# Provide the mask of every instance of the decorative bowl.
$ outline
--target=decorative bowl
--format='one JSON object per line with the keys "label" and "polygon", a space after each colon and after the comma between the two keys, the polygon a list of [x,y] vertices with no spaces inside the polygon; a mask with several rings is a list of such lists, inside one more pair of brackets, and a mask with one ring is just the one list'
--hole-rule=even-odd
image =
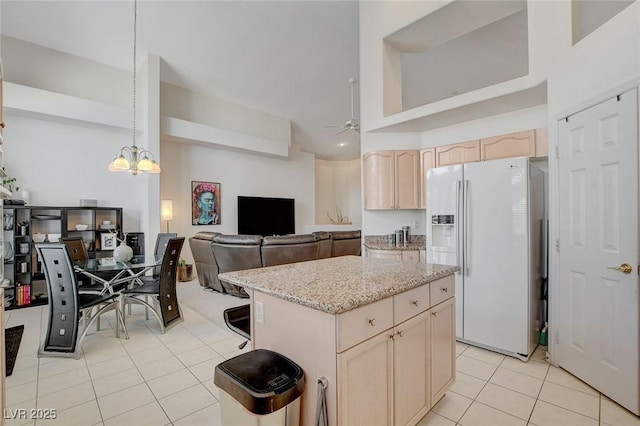
{"label": "decorative bowl", "polygon": [[59,242],[59,238],[61,237],[61,234],[57,233],[49,233],[48,236],[48,241],[51,242]]}
{"label": "decorative bowl", "polygon": [[45,242],[46,234],[38,233],[34,233],[32,236],[33,241],[37,243]]}
{"label": "decorative bowl", "polygon": [[104,225],[110,225],[111,223],[111,221],[107,220],[103,220],[102,223]]}
{"label": "decorative bowl", "polygon": [[84,231],[88,229],[88,225],[86,224],[79,224],[75,225],[76,230],[80,231]]}

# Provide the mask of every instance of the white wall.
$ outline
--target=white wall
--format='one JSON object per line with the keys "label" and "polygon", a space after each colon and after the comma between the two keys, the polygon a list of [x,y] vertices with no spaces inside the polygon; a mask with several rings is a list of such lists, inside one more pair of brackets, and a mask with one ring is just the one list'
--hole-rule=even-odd
{"label": "white wall", "polygon": [[132,177],[127,173],[112,173],[107,170],[107,166],[120,146],[130,143],[130,135],[105,129],[99,129],[36,119],[7,113],[5,117],[6,127],[3,133],[5,143],[3,146],[6,170],[12,176],[16,177],[17,183],[21,190],[28,190],[30,194],[30,205],[63,206],[78,206],[80,198],[98,199],[98,206],[123,207],[123,222],[125,231],[142,231],[141,209],[146,202],[144,196],[147,176]]}
{"label": "white wall", "polygon": [[[173,200],[174,218],[170,223],[170,230],[188,238],[200,231],[212,231],[230,234],[237,234],[237,195],[295,198],[296,232],[304,232],[305,226],[315,223],[314,168],[314,156],[308,153],[293,152],[290,160],[269,158],[193,144],[182,143],[163,139],[161,146],[161,198]],[[196,226],[192,225],[191,212],[191,180],[217,182],[221,184],[221,225]],[[187,242],[181,256],[188,261],[192,261],[192,256]],[[161,229],[166,230],[166,223],[162,222]]]}
{"label": "white wall", "polygon": [[[640,2],[637,1],[569,49],[564,52],[561,59],[549,74],[548,84],[549,136],[550,152],[558,143],[558,120],[567,115],[572,114],[616,95],[621,90],[640,83]],[[554,156],[549,157],[549,194],[550,242],[559,237],[558,184],[558,163]],[[551,362],[557,362],[557,324],[560,306],[551,302],[549,314]],[[558,254],[553,250],[549,252],[550,300],[557,300],[558,293],[556,283],[559,275]]]}
{"label": "white wall", "polygon": [[362,218],[361,163],[360,159],[348,161],[329,161],[315,159],[315,224],[332,224],[326,212],[335,220],[337,220],[336,208],[339,208],[343,216],[347,216],[352,224],[361,224]]}

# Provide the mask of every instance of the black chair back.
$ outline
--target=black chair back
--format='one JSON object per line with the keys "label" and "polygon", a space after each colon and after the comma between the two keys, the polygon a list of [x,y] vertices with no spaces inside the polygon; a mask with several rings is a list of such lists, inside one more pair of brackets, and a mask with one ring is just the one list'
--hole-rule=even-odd
{"label": "black chair back", "polygon": [[79,306],[77,286],[75,274],[66,244],[36,244],[36,248],[42,262],[48,293],[49,315],[48,327],[43,344],[42,350],[50,352],[75,352],[77,341],[79,313]]}
{"label": "black chair back", "polygon": [[88,253],[82,236],[76,236],[72,237],[64,237],[60,239],[67,247],[71,261],[73,262],[78,261],[83,261],[89,258]]}
{"label": "black chair back", "polygon": [[165,328],[177,321],[181,320],[180,311],[177,299],[176,291],[177,273],[177,268],[181,250],[185,239],[182,237],[180,238],[173,238],[169,239],[165,250],[161,267],[159,286],[159,300],[162,316],[163,323]]}
{"label": "black chair back", "polygon": [[[177,237],[177,233],[159,233],[156,239],[156,243],[154,253],[155,258],[163,257],[168,243],[170,239]],[[156,278],[160,277],[161,270],[160,266],[153,267],[153,277]]]}

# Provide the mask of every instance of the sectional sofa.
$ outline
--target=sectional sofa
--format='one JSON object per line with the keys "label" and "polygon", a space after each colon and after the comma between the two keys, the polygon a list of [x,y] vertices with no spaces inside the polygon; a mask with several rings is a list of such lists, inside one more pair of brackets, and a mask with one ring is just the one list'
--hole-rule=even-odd
{"label": "sectional sofa", "polygon": [[202,287],[244,298],[249,297],[241,287],[218,280],[219,273],[299,262],[346,255],[361,255],[361,231],[335,231],[333,232],[315,232],[311,234],[302,234],[279,236],[225,235],[214,232],[199,232],[189,239],[199,282]]}

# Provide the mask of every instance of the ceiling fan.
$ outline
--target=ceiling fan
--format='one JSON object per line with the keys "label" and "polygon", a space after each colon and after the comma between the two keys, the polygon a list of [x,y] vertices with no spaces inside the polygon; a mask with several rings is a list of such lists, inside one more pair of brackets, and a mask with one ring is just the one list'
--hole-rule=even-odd
{"label": "ceiling fan", "polygon": [[359,121],[354,115],[354,86],[358,81],[353,77],[348,80],[351,87],[351,118],[342,126],[330,125],[324,126],[329,127],[338,128],[338,130],[335,134],[340,134],[346,131],[352,130],[359,133],[360,129]]}

